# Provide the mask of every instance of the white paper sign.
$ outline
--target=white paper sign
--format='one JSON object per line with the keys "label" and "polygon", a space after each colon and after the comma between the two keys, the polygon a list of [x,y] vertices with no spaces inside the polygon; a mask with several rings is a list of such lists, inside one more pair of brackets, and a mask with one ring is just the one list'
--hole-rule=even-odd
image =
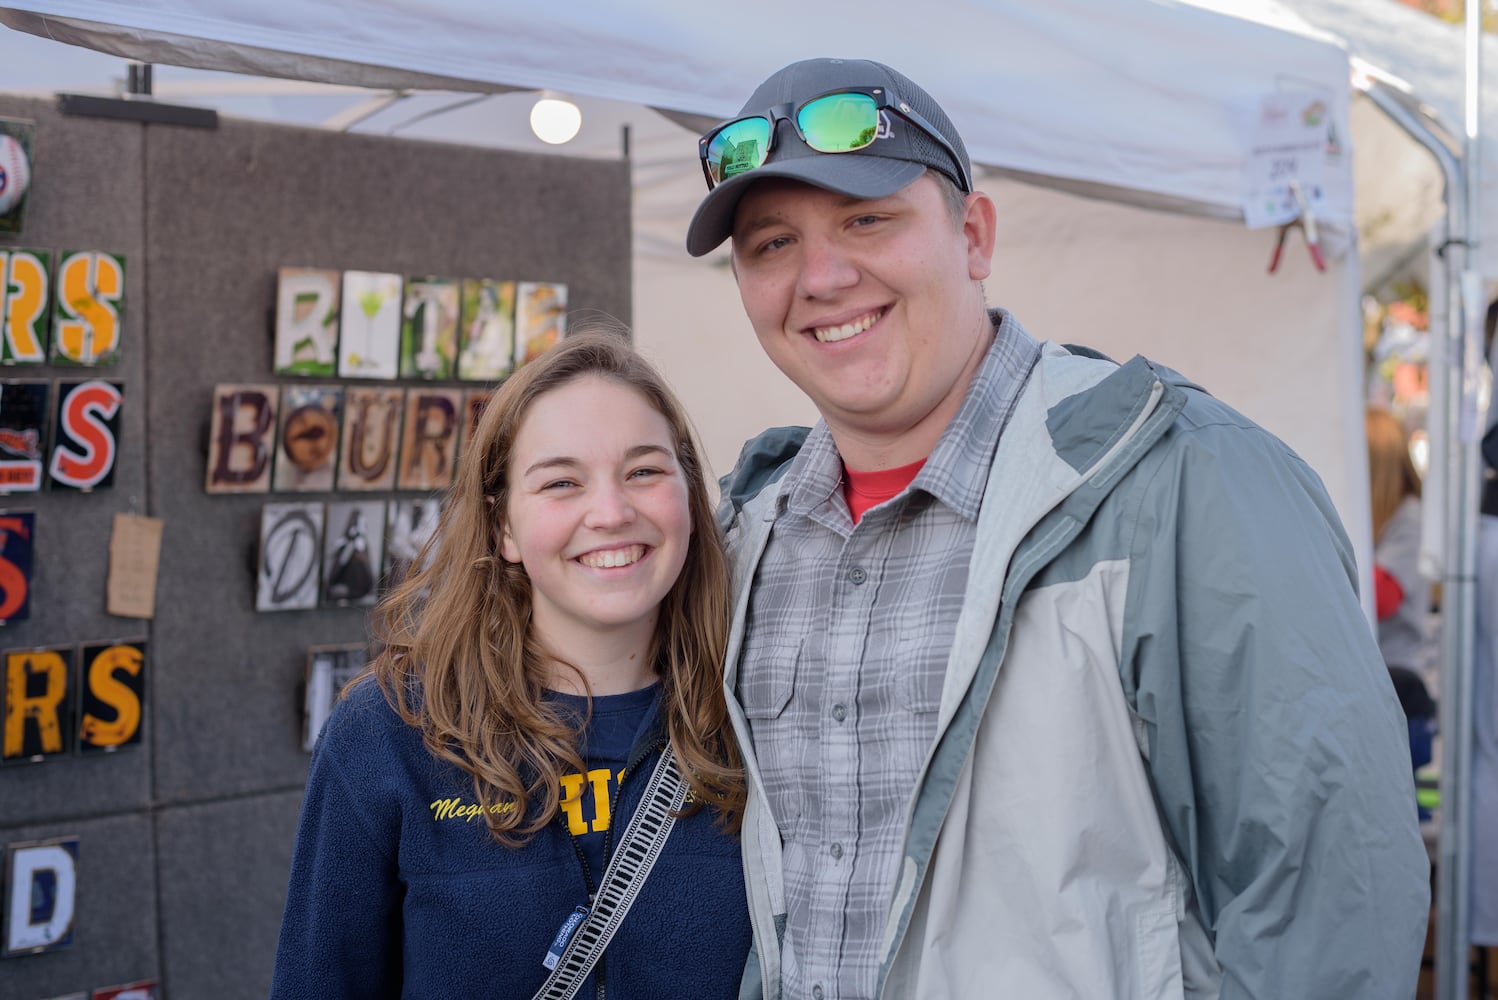
{"label": "white paper sign", "polygon": [[1277,93],[1265,98],[1259,108],[1252,134],[1252,151],[1245,165],[1243,210],[1248,228],[1259,228],[1291,222],[1302,214],[1302,207],[1294,192],[1297,184],[1313,214],[1323,204],[1326,173],[1327,117],[1331,111],[1323,99],[1309,94]]}

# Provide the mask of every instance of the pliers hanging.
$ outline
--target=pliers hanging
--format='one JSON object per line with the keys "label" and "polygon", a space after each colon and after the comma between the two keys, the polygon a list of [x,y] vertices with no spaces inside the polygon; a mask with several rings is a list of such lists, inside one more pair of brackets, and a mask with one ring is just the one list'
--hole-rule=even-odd
{"label": "pliers hanging", "polygon": [[1298,181],[1291,181],[1289,187],[1300,209],[1298,217],[1280,227],[1277,240],[1267,271],[1272,274],[1276,272],[1279,265],[1288,233],[1291,229],[1298,228],[1302,230],[1309,253],[1317,270],[1323,272],[1327,269],[1320,249],[1316,221]]}

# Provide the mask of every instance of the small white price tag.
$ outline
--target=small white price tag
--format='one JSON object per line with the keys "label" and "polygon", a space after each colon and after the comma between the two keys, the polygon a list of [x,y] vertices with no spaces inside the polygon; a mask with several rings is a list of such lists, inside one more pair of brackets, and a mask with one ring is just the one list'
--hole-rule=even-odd
{"label": "small white price tag", "polygon": [[1244,215],[1249,229],[1289,223],[1301,214],[1301,207],[1291,183],[1298,184],[1313,214],[1324,201],[1323,187],[1326,174],[1327,116],[1330,110],[1322,99],[1308,94],[1276,93],[1265,98],[1258,111],[1252,134],[1252,151],[1245,165]]}

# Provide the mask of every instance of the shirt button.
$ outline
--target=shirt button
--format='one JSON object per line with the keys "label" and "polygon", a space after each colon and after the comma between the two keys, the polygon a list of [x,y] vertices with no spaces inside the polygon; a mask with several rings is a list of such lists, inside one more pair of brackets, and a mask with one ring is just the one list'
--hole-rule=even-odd
{"label": "shirt button", "polygon": [[843,855],[843,848],[841,844],[836,842],[831,845],[830,850],[831,856],[835,859],[840,859]]}
{"label": "shirt button", "polygon": [[867,581],[867,574],[865,570],[860,567],[854,567],[847,575],[847,579],[856,585],[860,585]]}
{"label": "shirt button", "polygon": [[813,986],[812,995],[815,1000],[823,1000],[825,994],[820,984],[818,984]]}
{"label": "shirt button", "polygon": [[845,720],[847,713],[845,706],[841,704],[836,704],[832,710],[832,715],[836,721],[841,722]]}

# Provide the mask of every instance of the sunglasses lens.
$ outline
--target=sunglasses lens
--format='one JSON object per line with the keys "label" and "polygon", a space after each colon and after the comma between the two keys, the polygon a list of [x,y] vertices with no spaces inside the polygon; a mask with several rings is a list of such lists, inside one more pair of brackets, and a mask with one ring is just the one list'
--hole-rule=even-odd
{"label": "sunglasses lens", "polygon": [[768,153],[771,130],[769,121],[761,116],[737,120],[721,128],[709,143],[705,159],[714,184],[762,165]]}
{"label": "sunglasses lens", "polygon": [[867,94],[840,93],[828,95],[807,103],[797,114],[797,123],[808,145],[819,152],[830,153],[846,152],[865,148],[873,143],[879,126],[879,106],[875,98]]}

